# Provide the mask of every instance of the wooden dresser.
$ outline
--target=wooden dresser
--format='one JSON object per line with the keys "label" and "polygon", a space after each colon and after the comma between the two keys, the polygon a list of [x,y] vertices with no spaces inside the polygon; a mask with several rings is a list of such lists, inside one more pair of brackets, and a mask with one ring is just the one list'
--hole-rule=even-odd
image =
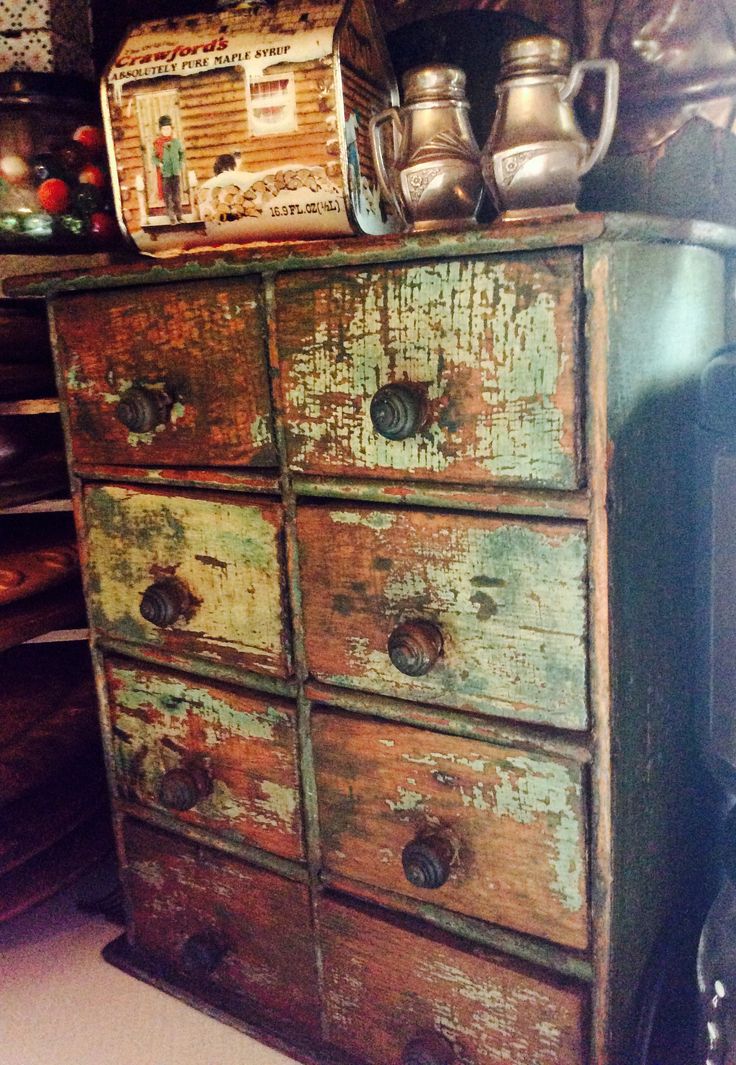
{"label": "wooden dresser", "polygon": [[309,1062],[361,1062],[377,1065],[601,1065],[627,1062],[644,968],[663,928],[687,908],[681,894],[696,851],[698,804],[692,792],[693,718],[698,689],[695,454],[700,372],[726,335],[727,230],[620,216],[583,215],[555,226],[494,228],[469,234],[272,246],[156,263],[144,262],[28,285],[49,295],[129,920],[127,936],[107,950],[111,961]]}

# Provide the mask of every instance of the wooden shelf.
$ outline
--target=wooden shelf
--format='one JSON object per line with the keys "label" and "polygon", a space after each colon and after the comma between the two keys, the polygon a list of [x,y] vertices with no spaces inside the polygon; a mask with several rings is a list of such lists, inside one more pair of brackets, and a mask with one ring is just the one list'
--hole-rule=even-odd
{"label": "wooden shelf", "polygon": [[19,514],[71,512],[73,508],[72,500],[68,498],[63,498],[59,499],[44,499],[5,508],[0,508],[0,516]]}
{"label": "wooden shelf", "polygon": [[102,253],[41,255],[37,254],[4,254],[0,256],[0,295],[6,295],[3,290],[3,285],[6,280],[14,277],[31,274],[56,274],[62,271],[71,270],[75,271],[80,270],[86,271],[98,267],[104,267],[114,260],[109,253]]}
{"label": "wooden shelf", "polygon": [[57,632],[82,631],[80,623],[85,620],[85,609],[80,586],[67,584],[4,606],[0,611],[0,651]]}
{"label": "wooden shelf", "polygon": [[88,628],[73,628],[71,629],[60,629],[48,632],[26,641],[26,644],[35,644],[88,641],[90,634]]}
{"label": "wooden shelf", "polygon": [[0,402],[0,415],[25,415],[48,414],[59,414],[60,406],[59,400],[56,396],[52,398],[34,399],[11,401],[6,401]]}
{"label": "wooden shelf", "polygon": [[91,811],[88,817],[46,850],[4,876],[0,877],[0,921],[8,920],[36,904],[50,897],[75,880],[88,868],[112,853],[114,848],[109,813],[104,808]]}

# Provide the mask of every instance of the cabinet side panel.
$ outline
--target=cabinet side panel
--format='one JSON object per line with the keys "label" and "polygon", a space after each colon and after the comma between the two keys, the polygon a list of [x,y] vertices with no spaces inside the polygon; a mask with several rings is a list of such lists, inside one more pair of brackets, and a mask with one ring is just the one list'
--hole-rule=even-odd
{"label": "cabinet side panel", "polygon": [[[697,782],[699,760],[698,701],[704,665],[698,657],[698,543],[704,515],[698,508],[697,432],[700,372],[724,338],[724,269],[721,257],[704,248],[616,243],[586,250],[586,280],[606,275],[608,365],[607,400],[608,470],[607,507],[611,694],[610,749],[613,848],[609,975],[597,1021],[608,1028],[609,1053],[599,1061],[628,1062],[645,967],[663,932],[678,925],[687,913],[688,895],[700,866]],[[606,765],[599,763],[597,796],[604,803]],[[610,726],[594,708],[599,734]],[[591,288],[590,313],[601,291]],[[600,914],[606,911],[606,899],[598,899]],[[591,344],[601,342],[588,328]]]}

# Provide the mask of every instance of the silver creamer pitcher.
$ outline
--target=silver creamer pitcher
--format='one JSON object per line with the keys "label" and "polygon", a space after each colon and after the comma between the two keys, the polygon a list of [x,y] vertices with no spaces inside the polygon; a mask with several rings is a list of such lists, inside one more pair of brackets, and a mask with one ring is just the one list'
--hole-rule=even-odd
{"label": "silver creamer pitcher", "polygon": [[[506,219],[547,216],[574,212],[581,177],[603,158],[609,148],[616,120],[619,78],[618,63],[609,59],[579,61],[570,68],[570,46],[561,38],[539,35],[512,40],[502,51],[500,80],[497,86],[498,105],[492,129],[483,153],[483,174],[496,205]],[[599,135],[591,145],[578,126],[572,104],[588,71],[602,71],[605,75],[605,90]]]}
{"label": "silver creamer pitcher", "polygon": [[[370,123],[370,135],[377,175],[381,191],[406,228],[421,230],[460,228],[475,224],[483,190],[479,148],[472,131],[468,116],[469,107],[465,94],[466,75],[459,68],[442,64],[431,64],[408,71],[403,78],[404,105],[400,109],[390,108],[375,116]],[[393,135],[393,157],[388,163],[384,156],[384,127],[389,122]]]}

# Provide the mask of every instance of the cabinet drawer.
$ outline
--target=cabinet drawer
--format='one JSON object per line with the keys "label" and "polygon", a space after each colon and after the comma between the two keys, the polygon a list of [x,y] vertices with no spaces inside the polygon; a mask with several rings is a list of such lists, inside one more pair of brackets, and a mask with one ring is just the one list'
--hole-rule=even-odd
{"label": "cabinet drawer", "polygon": [[320,931],[324,964],[326,1031],[329,1039],[361,1059],[379,1065],[397,1062],[446,1062],[450,1065],[585,1065],[585,995],[581,989],[526,972],[510,961],[437,935],[420,934],[326,898],[320,906]]}
{"label": "cabinet drawer", "polygon": [[56,341],[76,463],[100,464],[275,467],[277,460],[272,431],[270,402],[258,281],[248,279],[224,285],[220,282],[146,287],[64,297],[54,304]]}
{"label": "cabinet drawer", "polygon": [[524,521],[394,508],[310,506],[300,507],[297,515],[308,665],[313,676],[327,682],[405,698],[573,729],[586,727],[586,543],[584,526],[565,522]]}
{"label": "cabinet drawer", "polygon": [[113,637],[160,646],[179,653],[189,653],[269,674],[287,675],[290,667],[284,616],[282,557],[282,506],[226,494],[180,493],[110,485],[87,487],[84,498],[90,619],[96,629]]}
{"label": "cabinet drawer", "polygon": [[587,946],[586,864],[583,784],[580,765],[541,755],[343,714],[320,712],[312,718],[323,861],[327,870],[465,914],[581,949]]}
{"label": "cabinet drawer", "polygon": [[224,997],[224,1008],[246,1016],[252,1011],[264,1011],[315,1030],[319,1013],[316,970],[308,887],[178,838],[129,822],[125,830],[126,873],[125,880],[132,904],[132,922],[129,929],[130,943],[174,979],[212,998]]}
{"label": "cabinet drawer", "polygon": [[465,483],[520,484],[572,490],[581,484],[579,386],[576,362],[579,321],[578,257],[572,252],[560,251],[545,254],[438,262],[412,266],[308,273],[280,278],[277,283],[277,317],[289,462],[293,470],[309,473]]}
{"label": "cabinet drawer", "polygon": [[285,700],[259,696],[233,688],[113,658],[105,662],[118,792],[123,799],[159,809],[185,821],[294,860],[303,856],[295,707]]}

